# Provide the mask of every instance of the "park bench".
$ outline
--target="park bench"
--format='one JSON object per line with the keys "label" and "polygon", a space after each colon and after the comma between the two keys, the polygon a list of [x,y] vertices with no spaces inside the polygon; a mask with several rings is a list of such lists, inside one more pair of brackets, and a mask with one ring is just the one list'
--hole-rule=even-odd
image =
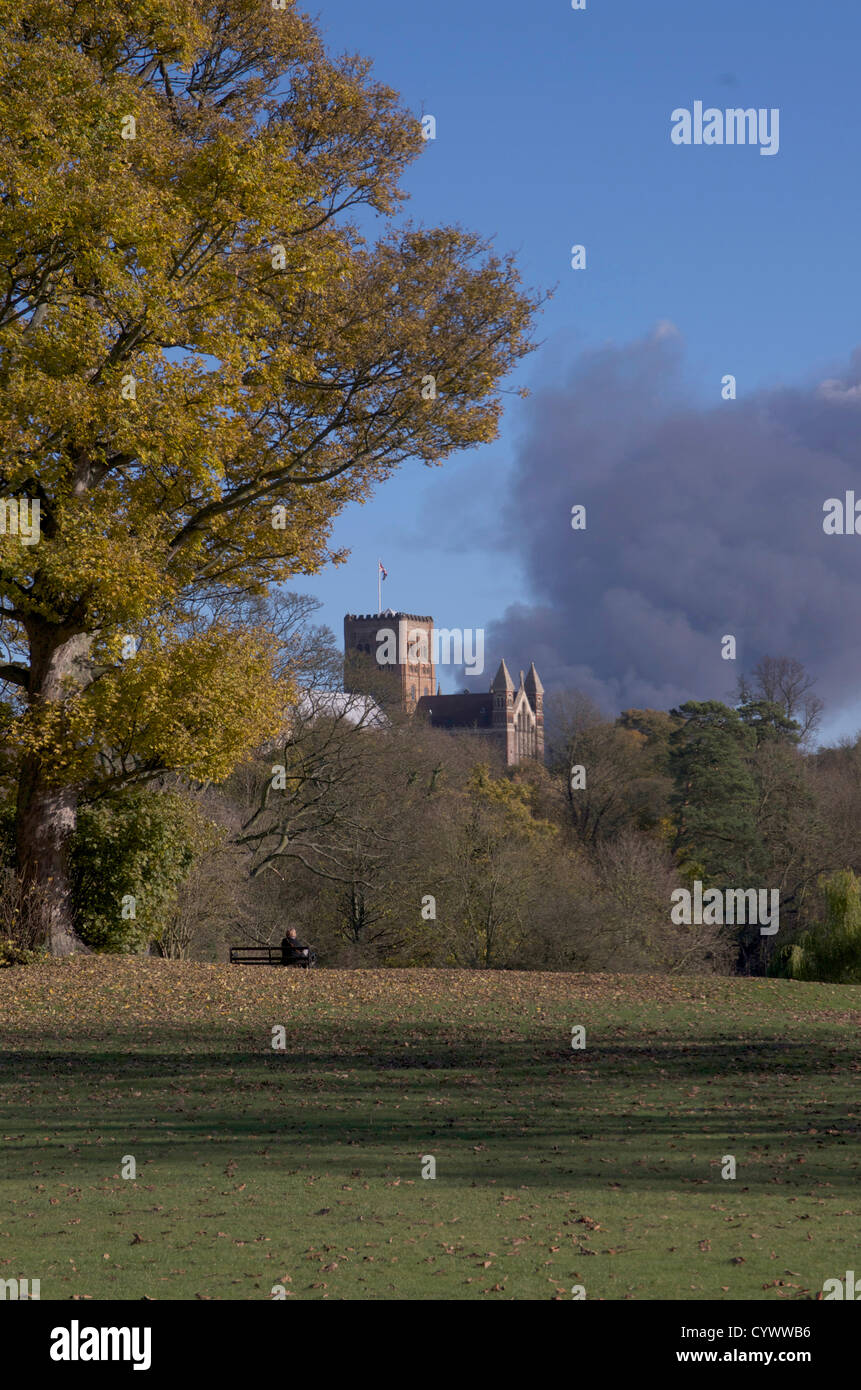
{"label": "park bench", "polygon": [[275,947],[262,946],[258,947],[243,947],[229,947],[229,960],[230,964],[288,966],[294,966],[307,969],[315,965],[317,960],[317,953],[310,947],[299,948],[291,952],[285,961],[281,946]]}

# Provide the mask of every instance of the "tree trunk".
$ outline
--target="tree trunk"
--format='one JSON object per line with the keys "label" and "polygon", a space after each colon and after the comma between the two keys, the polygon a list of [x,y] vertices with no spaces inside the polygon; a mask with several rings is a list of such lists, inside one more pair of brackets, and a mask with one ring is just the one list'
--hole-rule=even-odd
{"label": "tree trunk", "polygon": [[77,809],[77,792],[74,787],[58,788],[45,786],[36,767],[24,767],[19,784],[19,802],[16,828],[18,865],[25,887],[36,886],[45,907],[45,928],[44,943],[53,955],[67,955],[84,946],[74,929],[73,908],[68,858],[70,842],[75,829]]}
{"label": "tree trunk", "polygon": [[[69,864],[70,843],[76,827],[78,788],[56,784],[43,757],[32,755],[23,759],[18,781],[16,815],[16,848],[18,868],[26,887],[35,887],[45,908],[44,943],[53,955],[66,955],[85,947],[75,931]],[[30,707],[61,702],[72,693],[71,686],[82,685],[80,661],[89,647],[87,636],[29,620],[27,624],[30,652],[30,674],[27,694]]]}

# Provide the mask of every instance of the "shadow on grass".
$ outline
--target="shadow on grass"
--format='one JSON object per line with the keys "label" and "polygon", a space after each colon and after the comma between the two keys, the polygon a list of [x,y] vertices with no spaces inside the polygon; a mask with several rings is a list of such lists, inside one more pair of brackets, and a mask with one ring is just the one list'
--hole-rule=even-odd
{"label": "shadow on grass", "polygon": [[744,1041],[661,1036],[652,1043],[615,1041],[575,1051],[542,1038],[489,1038],[486,1026],[448,1038],[444,1027],[423,1023],[397,1046],[393,1027],[348,1026],[331,1036],[290,1026],[286,1052],[272,1052],[269,1037],[244,1034],[225,1047],[223,1033],[164,1029],[155,1042],[130,1030],[107,1041],[75,1037],[69,1050],[45,1051],[45,1039],[18,1037],[18,1049],[0,1057],[4,1131],[13,1141],[5,1156],[18,1170],[36,1155],[73,1166],[132,1143],[139,1162],[196,1161],[202,1153],[243,1160],[271,1148],[287,1171],[325,1170],[345,1174],[360,1166],[364,1177],[385,1176],[423,1152],[447,1152],[452,1181],[493,1180],[504,1186],[611,1184],[678,1187],[685,1177],[719,1181],[719,1169],[707,1166],[728,1151],[747,1158],[747,1180],[776,1194],[849,1179],[858,1166],[858,1121],[848,1116],[854,1076],[846,1044],[753,1038]]}

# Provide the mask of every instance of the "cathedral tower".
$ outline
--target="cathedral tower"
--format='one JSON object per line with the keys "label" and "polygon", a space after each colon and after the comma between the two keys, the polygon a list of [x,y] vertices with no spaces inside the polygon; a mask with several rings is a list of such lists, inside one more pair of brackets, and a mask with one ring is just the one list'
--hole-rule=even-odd
{"label": "cathedral tower", "polygon": [[433,695],[436,689],[434,655],[433,618],[388,610],[382,614],[346,615],[344,620],[345,690],[361,692],[395,703],[411,714],[422,696]]}

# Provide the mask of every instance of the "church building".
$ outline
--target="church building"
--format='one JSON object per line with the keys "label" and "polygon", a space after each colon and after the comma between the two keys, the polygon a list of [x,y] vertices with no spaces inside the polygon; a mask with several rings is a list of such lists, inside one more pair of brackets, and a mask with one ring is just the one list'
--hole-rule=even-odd
{"label": "church building", "polygon": [[[344,685],[347,691],[362,691],[397,705],[406,712],[426,719],[434,728],[471,730],[500,744],[507,767],[528,759],[544,760],[543,687],[533,662],[517,688],[503,659],[487,692],[442,695],[436,682],[433,618],[391,611],[380,614],[344,616],[345,669]],[[397,633],[397,641],[381,660],[383,647],[379,633]]]}

